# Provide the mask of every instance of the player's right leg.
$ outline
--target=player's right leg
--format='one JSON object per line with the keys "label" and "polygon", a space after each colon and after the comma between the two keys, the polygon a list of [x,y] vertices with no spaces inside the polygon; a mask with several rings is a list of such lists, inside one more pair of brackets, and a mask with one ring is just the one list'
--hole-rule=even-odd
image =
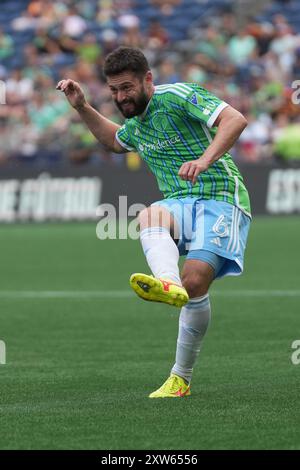
{"label": "player's right leg", "polygon": [[160,388],[151,393],[148,397],[153,398],[185,397],[190,395],[190,385],[193,369],[200,351],[204,337],[209,326],[211,313],[208,290],[215,276],[214,270],[211,265],[198,259],[190,259],[185,261],[182,273],[182,281],[188,292],[190,297],[189,301],[181,310],[179,320],[179,331],[176,352],[176,360],[169,377]]}
{"label": "player's right leg", "polygon": [[154,276],[141,273],[136,273],[131,276],[130,280],[130,284],[133,289],[139,296],[145,300],[167,303],[174,306],[181,307],[189,300],[187,292],[181,282],[178,265],[179,257],[179,252],[173,237],[177,237],[179,228],[171,213],[166,209],[158,205],[155,205],[141,211],[139,216],[140,230],[140,237],[143,249],[149,266]]}

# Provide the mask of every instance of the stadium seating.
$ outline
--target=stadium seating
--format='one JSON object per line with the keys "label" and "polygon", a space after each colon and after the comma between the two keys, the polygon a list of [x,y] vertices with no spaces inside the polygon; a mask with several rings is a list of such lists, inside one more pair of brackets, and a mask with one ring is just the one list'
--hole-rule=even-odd
{"label": "stadium seating", "polygon": [[[72,16],[72,5],[77,6],[79,14],[85,19],[86,32],[94,34],[99,44],[98,60],[92,63],[83,61],[79,49],[84,50],[85,32],[78,33],[75,41],[67,41],[66,47],[61,33],[62,25],[50,11],[50,24],[45,35],[38,33],[37,23],[41,24],[38,18],[26,18],[29,4],[37,0],[1,0],[0,19],[0,30],[7,36],[4,40],[5,47],[0,56],[0,69],[1,79],[9,80],[15,73],[15,69],[23,69],[24,76],[29,79],[37,101],[39,96],[45,99],[44,107],[47,111],[48,94],[55,89],[55,82],[71,72],[91,93],[93,105],[101,111],[101,106],[108,100],[101,83],[101,53],[105,54],[118,45],[129,44],[144,48],[154,73],[156,83],[169,83],[174,80],[198,81],[252,119],[263,119],[258,127],[264,127],[263,137],[256,135],[257,125],[249,126],[248,136],[244,133],[246,141],[236,153],[236,158],[253,162],[273,157],[272,143],[276,135],[274,128],[277,124],[276,117],[280,106],[286,115],[286,125],[296,117],[296,112],[291,106],[288,89],[299,67],[299,52],[296,46],[297,37],[295,33],[295,47],[283,65],[291,64],[287,75],[275,58],[264,58],[278,32],[276,21],[283,21],[279,17],[273,21],[275,15],[283,14],[287,22],[296,32],[300,32],[300,0],[273,0],[256,18],[256,22],[273,22],[274,26],[270,28],[258,25],[249,29],[246,24],[243,32],[255,38],[256,44],[253,57],[247,56],[247,62],[241,65],[234,61],[229,52],[231,38],[236,45],[240,29],[233,14],[221,15],[233,11],[235,2],[228,0],[178,0],[176,5],[165,10],[156,5],[154,0],[111,0],[111,6],[115,8],[113,12],[109,9],[109,1],[89,0],[89,2],[54,0],[52,4],[60,11],[65,6],[66,14]],[[16,120],[20,119],[17,107],[2,116],[3,132],[9,133]],[[64,132],[49,128],[40,138],[39,159],[45,151],[45,141],[56,142],[55,131],[60,138]],[[126,15],[132,15],[139,19],[139,28],[130,35],[122,23]],[[25,118],[30,111],[32,94],[20,99]],[[2,155],[14,155],[4,144],[0,150],[0,164]],[[158,30],[151,37],[153,20],[162,27]],[[103,150],[103,162],[109,157],[114,162],[113,156],[107,156]],[[115,119],[114,110],[109,108],[110,117]],[[15,104],[19,97],[10,97],[11,102]],[[272,83],[275,75],[280,83]],[[93,145],[91,145],[91,161],[93,158]],[[65,147],[61,146],[58,151],[65,152]],[[59,98],[54,93],[50,100]],[[250,102],[246,101],[247,96],[251,96]],[[278,126],[284,125],[279,119]],[[286,91],[279,96],[281,89]],[[85,139],[84,133],[80,138]]]}
{"label": "stadium seating", "polygon": [[[141,29],[146,31],[152,19],[158,19],[161,24],[168,32],[169,36],[172,41],[178,41],[186,38],[188,30],[192,24],[213,16],[219,9],[229,8],[232,3],[227,0],[182,0],[170,15],[161,14],[159,9],[147,1],[137,1],[129,12],[136,15],[140,20]],[[13,31],[11,23],[15,18],[20,17],[27,8],[31,0],[2,0],[1,4],[0,19],[0,27],[5,33],[13,35],[15,50],[15,55],[4,63],[9,70],[22,64],[22,52],[25,45],[31,42],[34,32],[31,28],[24,31]],[[300,29],[300,2],[297,0],[292,0],[289,2],[274,2],[261,14],[256,18],[260,21],[270,20],[274,14],[284,14],[292,26],[296,29]],[[97,21],[91,20],[88,22],[89,30],[94,33],[100,38],[104,27]],[[121,29],[117,21],[112,21],[110,26],[119,34]],[[67,58],[65,62],[62,58],[61,66],[63,66],[72,62]],[[96,5],[96,0],[90,0]]]}
{"label": "stadium seating", "polygon": [[[175,8],[172,14],[168,15],[161,14],[158,8],[152,5],[151,1],[137,1],[129,12],[136,15],[139,19],[141,28],[143,30],[147,29],[152,19],[158,19],[161,24],[168,32],[169,36],[172,41],[177,41],[185,39],[189,28],[194,21],[206,17],[215,13],[218,8],[230,5],[229,0],[202,0],[198,1],[192,0],[182,0],[180,4]],[[31,42],[34,32],[31,28],[24,31],[16,31],[12,29],[12,21],[22,15],[28,7],[30,0],[22,0],[18,1],[14,0],[2,0],[1,4],[0,19],[0,27],[4,32],[13,36],[15,47],[16,55],[5,62],[5,66],[12,69],[21,65],[22,59],[22,52],[25,45]],[[103,30],[102,26],[98,21],[90,20],[88,23],[89,31],[93,32],[100,38]],[[117,21],[112,21],[110,27],[119,34],[121,30],[120,26]],[[90,0],[96,4],[96,0]]]}

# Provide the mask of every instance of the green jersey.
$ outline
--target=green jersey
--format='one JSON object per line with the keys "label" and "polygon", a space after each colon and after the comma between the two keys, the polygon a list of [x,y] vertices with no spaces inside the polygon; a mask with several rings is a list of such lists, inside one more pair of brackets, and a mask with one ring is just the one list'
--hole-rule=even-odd
{"label": "green jersey", "polygon": [[213,199],[227,202],[240,208],[245,214],[250,215],[250,205],[248,193],[240,173],[233,161],[229,153],[225,154],[204,172],[200,174],[195,185],[191,182],[182,180],[178,175],[178,171],[184,162],[199,158],[210,144],[218,129],[213,126],[218,116],[227,104],[198,85],[191,83],[177,83],[173,84],[156,86],[155,91],[144,113],[131,119],[127,119],[122,127],[117,130],[116,137],[117,141],[128,151],[137,151],[141,157],[148,165],[156,177],[160,189],[166,198],[173,198],[196,197],[202,199]]}

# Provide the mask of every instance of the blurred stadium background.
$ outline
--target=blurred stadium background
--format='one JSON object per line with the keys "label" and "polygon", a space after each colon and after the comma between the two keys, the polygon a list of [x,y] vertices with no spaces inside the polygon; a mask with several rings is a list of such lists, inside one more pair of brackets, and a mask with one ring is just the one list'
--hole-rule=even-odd
{"label": "blurred stadium background", "polygon": [[[119,123],[123,119],[112,102],[102,76],[102,64],[104,56],[117,46],[123,44],[141,47],[145,52],[153,69],[156,84],[180,81],[198,81],[238,109],[247,117],[249,124],[232,153],[243,172],[252,195],[252,205],[255,213],[296,213],[300,211],[299,195],[299,172],[295,171],[300,158],[299,83],[293,83],[300,79],[300,4],[298,0],[255,1],[241,0],[98,0],[67,1],[57,0],[1,0],[0,21],[0,74],[2,98],[6,105],[0,105],[0,167],[1,171],[0,190],[1,198],[0,221],[64,219],[90,219],[99,200],[115,203],[119,194],[128,194],[130,203],[137,200],[147,203],[158,197],[153,178],[149,178],[140,159],[136,154],[112,155],[97,143],[61,94],[55,90],[56,81],[67,77],[75,79],[83,85],[92,104],[104,114]],[[60,190],[61,184],[51,181],[51,177],[94,176],[99,179],[76,181],[81,210],[70,207],[68,192],[74,181],[64,182],[67,187],[65,192]],[[108,183],[113,170],[120,185],[116,188]],[[28,180],[43,174],[43,182],[35,181],[34,190]],[[81,195],[87,191],[90,195],[88,201]],[[130,191],[140,180],[139,190]],[[145,195],[145,184],[149,189]],[[293,171],[285,171],[292,166]]]}
{"label": "blurred stadium background", "polygon": [[[298,391],[300,366],[291,364],[292,342],[300,337],[299,306],[300,116],[299,93],[292,83],[300,79],[300,0],[80,0],[0,0],[0,167],[1,315],[0,338],[7,346],[7,363],[0,366],[1,388],[1,449],[300,449]],[[232,152],[250,188],[254,217],[246,260],[246,273],[239,279],[226,279],[212,289],[214,320],[195,374],[191,399],[174,403],[150,402],[146,397],[167,375],[173,360],[177,327],[177,312],[162,306],[140,302],[129,292],[127,279],[132,272],[147,269],[138,242],[127,240],[97,241],[95,208],[101,203],[118,203],[118,195],[128,195],[128,203],[148,203],[159,197],[154,181],[136,154],[111,155],[91,136],[55,86],[61,78],[73,78],[83,85],[93,106],[111,119],[121,123],[122,118],[112,103],[101,72],[104,56],[120,44],[139,46],[146,54],[154,72],[156,84],[184,81],[200,83],[244,113],[250,123]]]}

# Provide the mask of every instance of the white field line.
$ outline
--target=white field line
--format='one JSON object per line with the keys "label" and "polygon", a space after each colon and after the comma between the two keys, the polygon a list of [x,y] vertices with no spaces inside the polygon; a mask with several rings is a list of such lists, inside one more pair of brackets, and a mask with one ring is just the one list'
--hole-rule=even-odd
{"label": "white field line", "polygon": [[[70,290],[66,291],[60,290],[52,291],[38,290],[36,291],[28,290],[22,291],[0,291],[0,299],[60,299],[109,299],[136,298],[135,294],[130,290],[102,290],[84,291]],[[225,291],[215,290],[210,291],[211,297],[284,297],[300,297],[300,290],[250,290],[227,290]]]}

